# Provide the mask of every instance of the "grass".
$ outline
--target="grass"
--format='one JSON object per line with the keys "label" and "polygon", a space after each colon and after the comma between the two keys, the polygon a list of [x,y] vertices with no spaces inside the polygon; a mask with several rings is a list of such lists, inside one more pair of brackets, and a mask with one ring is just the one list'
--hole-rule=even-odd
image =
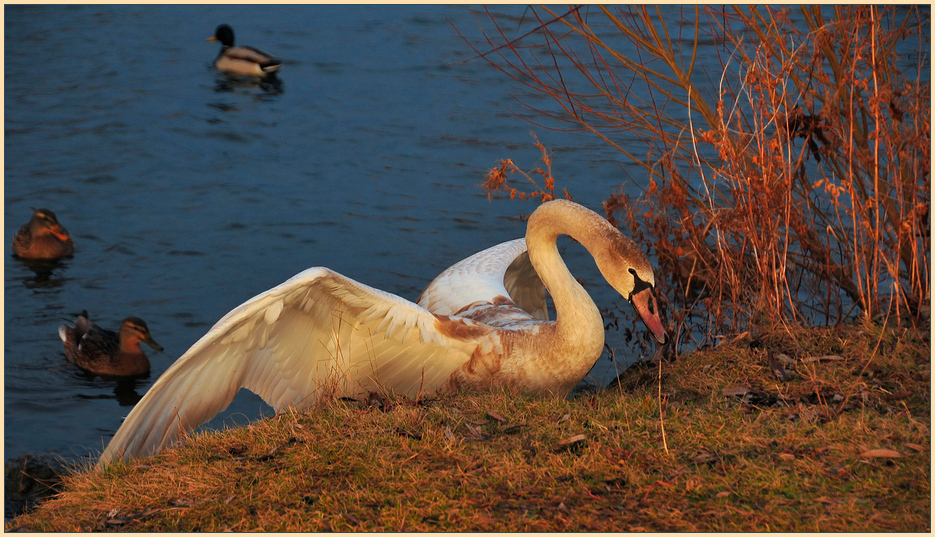
{"label": "grass", "polygon": [[[776,328],[683,356],[676,362],[630,368],[612,388],[566,400],[505,392],[454,395],[418,402],[390,398],[386,411],[357,401],[331,401],[304,413],[289,413],[221,433],[201,434],[153,458],[67,476],[63,492],[33,510],[6,523],[6,530],[63,531],[450,531],[930,531],[930,342],[913,332],[862,324],[845,328],[800,330]],[[789,378],[780,382],[770,369],[768,356],[780,360]]]}

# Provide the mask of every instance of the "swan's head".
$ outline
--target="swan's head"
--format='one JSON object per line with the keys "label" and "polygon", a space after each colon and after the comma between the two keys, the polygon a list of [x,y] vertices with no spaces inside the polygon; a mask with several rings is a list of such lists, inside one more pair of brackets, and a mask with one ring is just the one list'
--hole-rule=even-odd
{"label": "swan's head", "polygon": [[608,226],[608,233],[611,246],[602,260],[595,256],[599,268],[607,281],[625,298],[631,303],[658,343],[665,344],[667,340],[667,335],[661,320],[654,289],[654,276],[651,263],[648,258],[633,241],[625,237],[615,228]]}
{"label": "swan's head", "polygon": [[648,281],[644,280],[635,269],[631,267],[627,270],[633,279],[633,288],[627,297],[628,301],[632,304],[646,325],[652,332],[658,343],[665,344],[667,340],[667,335],[661,321],[659,314],[657,302],[654,291],[653,276],[651,270],[648,274]]}
{"label": "swan's head", "polygon": [[659,343],[664,344],[668,339],[662,324],[654,291],[654,279],[652,265],[644,252],[633,241],[622,234],[615,226],[589,209],[568,200],[552,200],[541,205],[529,216],[526,239],[531,257],[533,253],[533,244],[549,243],[555,249],[555,238],[560,234],[567,234],[581,242],[594,258],[602,275],[619,293],[631,303]]}

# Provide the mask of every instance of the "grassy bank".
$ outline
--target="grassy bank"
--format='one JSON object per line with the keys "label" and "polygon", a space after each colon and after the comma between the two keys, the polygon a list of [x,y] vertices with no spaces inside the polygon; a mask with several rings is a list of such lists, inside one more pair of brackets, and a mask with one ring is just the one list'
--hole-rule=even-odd
{"label": "grassy bank", "polygon": [[304,414],[287,414],[220,434],[200,435],[156,457],[76,474],[67,479],[64,492],[5,526],[40,531],[405,530],[563,531],[567,530],[730,531],[930,531],[930,344],[927,337],[866,326],[794,332],[779,329],[700,352],[657,366],[630,369],[615,388],[565,401],[504,392],[453,396],[417,402],[390,399],[384,408],[364,402],[334,401]]}

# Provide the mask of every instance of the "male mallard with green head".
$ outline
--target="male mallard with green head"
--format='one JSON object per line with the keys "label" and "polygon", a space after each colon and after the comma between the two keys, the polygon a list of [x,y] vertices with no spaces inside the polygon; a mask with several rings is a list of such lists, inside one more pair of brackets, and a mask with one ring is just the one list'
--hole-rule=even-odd
{"label": "male mallard with green head", "polygon": [[221,72],[241,76],[264,77],[277,72],[281,66],[281,61],[255,48],[244,46],[234,46],[234,32],[228,24],[222,24],[217,27],[214,35],[206,40],[211,41],[219,41],[222,45],[221,50],[214,63],[215,67]]}
{"label": "male mallard with green head", "polygon": [[73,255],[74,249],[74,243],[69,233],[58,221],[55,214],[47,209],[35,209],[30,221],[22,226],[14,237],[12,246],[14,254],[19,258],[31,260],[52,260]]}
{"label": "male mallard with green head", "polygon": [[99,327],[89,320],[87,312],[83,310],[75,322],[75,326],[61,325],[58,331],[64,345],[64,352],[68,361],[89,372],[103,376],[116,377],[128,377],[146,374],[150,369],[150,362],[139,345],[143,341],[156,350],[163,349],[152,337],[145,322],[137,317],[128,317],[122,322],[119,334]]}

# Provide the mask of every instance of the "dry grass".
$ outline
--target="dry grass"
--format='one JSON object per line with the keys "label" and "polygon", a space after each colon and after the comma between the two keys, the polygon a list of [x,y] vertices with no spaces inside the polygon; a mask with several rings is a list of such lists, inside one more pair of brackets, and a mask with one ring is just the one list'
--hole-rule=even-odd
{"label": "dry grass", "polygon": [[[682,356],[678,362],[656,365],[628,370],[617,387],[567,401],[512,393],[464,394],[415,404],[397,399],[386,412],[352,400],[323,404],[307,414],[287,414],[224,433],[199,435],[157,457],[68,477],[65,492],[5,526],[42,531],[296,531],[300,530],[483,531],[753,531],[930,531],[930,344],[910,334],[867,325],[809,331],[763,330],[752,342],[746,337],[713,349]],[[766,360],[781,354],[788,381],[777,381]]]}

